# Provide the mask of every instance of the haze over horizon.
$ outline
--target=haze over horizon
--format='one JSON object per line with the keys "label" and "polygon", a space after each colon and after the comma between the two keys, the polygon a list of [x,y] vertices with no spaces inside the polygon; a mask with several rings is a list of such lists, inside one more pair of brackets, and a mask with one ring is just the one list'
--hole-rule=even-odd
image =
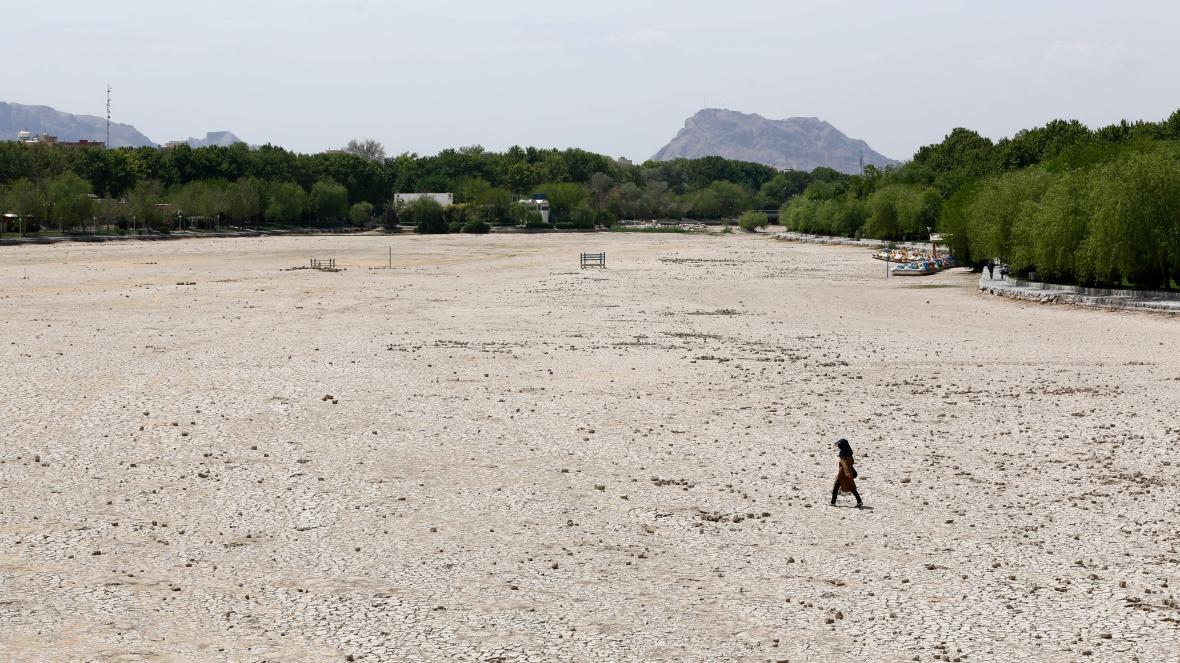
{"label": "haze over horizon", "polygon": [[[773,118],[815,115],[894,159],[903,159],[961,125],[996,139],[1056,118],[1077,119],[1093,127],[1128,119],[1162,120],[1180,106],[1180,95],[1168,83],[1180,46],[1169,34],[1180,18],[1180,8],[1160,2],[1125,2],[1118,13],[1093,0],[967,5],[932,1],[835,7],[804,3],[600,2],[592,7],[514,0],[488,5],[473,2],[385,3],[363,0],[340,4],[312,1],[237,3],[209,0],[198,11],[136,0],[100,7],[77,0],[60,0],[9,8],[5,15],[19,16],[22,29],[5,32],[5,50],[30,63],[0,71],[0,101],[47,105],[69,113],[104,115],[105,85],[114,87],[113,121],[129,123],[159,142],[228,129],[251,143],[272,143],[307,153],[342,146],[351,138],[376,138],[393,154],[478,144],[497,151],[513,144],[580,148],[644,161],[677,133],[686,118],[703,107],[726,108]],[[45,35],[59,35],[47,48]]]}

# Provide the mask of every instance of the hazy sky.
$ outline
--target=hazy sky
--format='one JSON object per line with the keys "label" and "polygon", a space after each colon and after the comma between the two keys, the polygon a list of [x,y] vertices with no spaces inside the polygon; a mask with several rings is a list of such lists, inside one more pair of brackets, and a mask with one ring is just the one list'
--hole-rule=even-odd
{"label": "hazy sky", "polygon": [[961,125],[996,138],[1063,116],[1094,126],[1129,119],[1162,119],[1180,106],[1180,3],[1124,1],[854,2],[591,0],[577,3],[539,0],[384,2],[369,0],[204,0],[197,2],[118,0],[2,0],[0,100],[52,106],[68,112],[103,115],[106,83],[114,87],[113,116],[160,142],[229,129],[252,144],[269,142],[306,152],[341,146],[350,138],[374,137],[390,152],[434,153],[442,148],[476,144],[499,150],[513,144],[581,148],[642,161],[654,153],[703,105],[757,113],[767,117],[818,116],[890,157],[902,159]]}

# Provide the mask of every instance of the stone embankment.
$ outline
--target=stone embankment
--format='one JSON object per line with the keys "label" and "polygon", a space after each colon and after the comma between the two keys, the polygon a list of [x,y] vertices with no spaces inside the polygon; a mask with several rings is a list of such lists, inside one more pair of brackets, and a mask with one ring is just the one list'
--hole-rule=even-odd
{"label": "stone embankment", "polygon": [[988,279],[987,272],[982,272],[979,284],[979,290],[993,295],[1046,303],[1062,303],[1096,308],[1115,309],[1148,310],[1176,314],[1180,314],[1180,293],[1157,291],[1118,290],[1053,284],[1017,279]]}

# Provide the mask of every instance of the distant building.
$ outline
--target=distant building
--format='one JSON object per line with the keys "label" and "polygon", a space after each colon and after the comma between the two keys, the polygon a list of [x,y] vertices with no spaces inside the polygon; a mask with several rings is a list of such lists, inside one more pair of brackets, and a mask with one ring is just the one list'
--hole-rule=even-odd
{"label": "distant building", "polygon": [[27,130],[23,130],[18,133],[17,141],[26,144],[57,144],[57,137],[46,133],[35,135]]}
{"label": "distant building", "polygon": [[448,206],[454,204],[454,193],[394,193],[394,202],[395,206],[400,206],[424,197],[433,199],[441,205]]}
{"label": "distant building", "polygon": [[105,143],[101,141],[92,141],[85,139],[81,139],[77,141],[58,141],[56,145],[69,148],[105,148]]}
{"label": "distant building", "polygon": [[35,135],[26,130],[21,130],[17,136],[17,141],[24,144],[36,144],[55,145],[68,148],[87,148],[96,147],[100,148],[105,147],[105,143],[100,141],[92,141],[85,139],[81,139],[77,141],[59,141],[57,137],[46,133]]}
{"label": "distant building", "polygon": [[622,166],[628,167],[633,165],[633,163],[630,159],[621,156],[617,159],[617,163]]}
{"label": "distant building", "polygon": [[531,209],[540,212],[542,223],[549,223],[550,205],[544,194],[534,193],[530,198],[519,200],[518,203]]}
{"label": "distant building", "polygon": [[173,149],[179,147],[183,145],[188,145],[188,141],[168,141],[162,145],[160,149]]}

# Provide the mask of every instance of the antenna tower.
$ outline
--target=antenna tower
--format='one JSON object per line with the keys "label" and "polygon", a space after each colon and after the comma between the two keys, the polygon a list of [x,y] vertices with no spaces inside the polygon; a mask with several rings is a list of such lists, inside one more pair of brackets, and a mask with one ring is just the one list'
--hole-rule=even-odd
{"label": "antenna tower", "polygon": [[108,83],[107,89],[106,110],[106,138],[105,147],[110,148],[110,128],[111,106],[111,87]]}

